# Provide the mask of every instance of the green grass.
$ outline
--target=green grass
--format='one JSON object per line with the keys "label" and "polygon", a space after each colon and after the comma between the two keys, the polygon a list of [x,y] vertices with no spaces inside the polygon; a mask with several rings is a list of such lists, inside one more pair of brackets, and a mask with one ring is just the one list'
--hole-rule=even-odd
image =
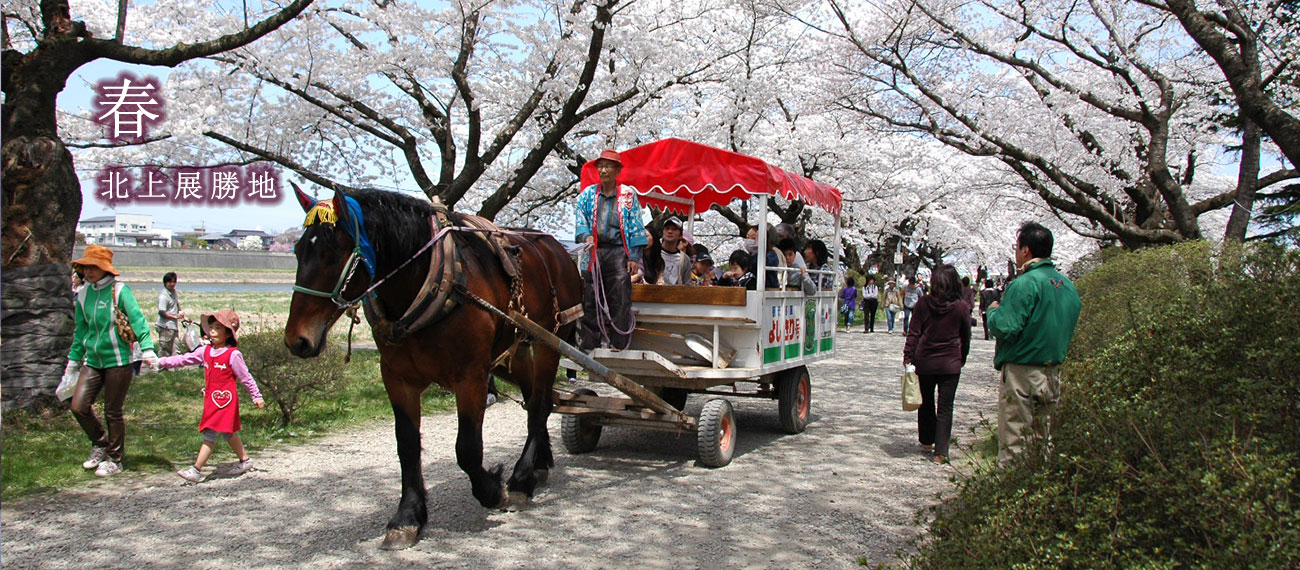
{"label": "green grass", "polygon": [[[196,429],[202,410],[200,394],[203,384],[201,367],[188,368],[140,376],[134,380],[125,404],[126,438],[125,475],[164,473],[177,470],[193,461],[201,442]],[[98,478],[80,466],[92,446],[70,413],[63,409],[46,415],[21,410],[6,412],[3,417],[3,438],[0,442],[0,499],[5,501],[82,484]],[[370,422],[391,419],[391,409],[379,375],[377,351],[354,351],[351,363],[346,365],[346,387],[332,398],[314,400],[297,413],[295,424],[287,428],[279,427],[273,403],[258,411],[241,388],[242,440],[252,456],[273,447],[308,441],[323,434]],[[455,400],[436,386],[425,393],[424,411],[452,410]],[[209,464],[234,461],[234,454],[223,443]],[[96,405],[96,413],[102,419],[102,406]],[[341,359],[341,351],[335,350],[332,355]]]}
{"label": "green grass", "polygon": [[125,278],[134,279],[136,273],[145,274],[151,274],[156,272],[160,274],[172,271],[190,274],[193,281],[204,281],[197,276],[205,273],[214,272],[220,273],[261,274],[282,274],[291,277],[295,274],[296,269],[268,268],[244,268],[222,267],[187,267],[175,268],[144,266],[115,265],[114,268],[123,274]]}

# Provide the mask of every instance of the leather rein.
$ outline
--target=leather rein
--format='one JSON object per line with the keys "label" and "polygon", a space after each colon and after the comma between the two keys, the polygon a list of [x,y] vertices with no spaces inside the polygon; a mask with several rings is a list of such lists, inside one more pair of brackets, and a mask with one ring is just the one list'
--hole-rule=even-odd
{"label": "leather rein", "polygon": [[[355,245],[339,276],[332,291],[315,290],[295,284],[292,291],[330,299],[338,308],[348,311],[354,325],[360,320],[355,316],[356,305],[361,304],[368,318],[379,326],[372,327],[372,331],[392,342],[442,319],[460,304],[455,298],[468,292],[465,274],[458,249],[452,240],[444,239],[452,232],[476,233],[487,239],[486,234],[523,236],[532,235],[547,235],[543,232],[500,229],[487,222],[487,227],[465,226],[455,225],[449,218],[446,207],[435,207],[435,213],[429,217],[433,236],[409,257],[386,275],[373,283],[357,297],[349,300],[342,294],[354,276],[358,265],[364,261],[360,237],[361,225],[355,218],[351,218],[351,232]],[[423,285],[408,308],[400,318],[393,320],[387,318],[378,303],[365,301],[379,299],[374,291],[390,278],[421,256],[426,250],[430,250],[430,266]],[[517,269],[506,268],[511,280],[518,281]],[[521,290],[518,283],[511,283],[512,292]],[[505,265],[512,263],[502,257],[501,262]],[[499,256],[509,255],[501,249]],[[557,318],[563,313],[557,308]],[[439,251],[442,255],[439,263]]]}

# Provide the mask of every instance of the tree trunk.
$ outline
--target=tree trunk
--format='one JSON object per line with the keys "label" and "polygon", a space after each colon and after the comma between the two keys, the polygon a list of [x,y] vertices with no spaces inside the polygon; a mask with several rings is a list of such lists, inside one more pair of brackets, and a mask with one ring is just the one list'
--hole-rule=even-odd
{"label": "tree trunk", "polygon": [[3,385],[3,408],[26,407],[50,397],[62,372],[74,330],[69,263],[82,204],[80,187],[71,155],[58,138],[54,104],[70,73],[85,62],[77,47],[62,50],[49,46],[19,57],[6,57],[5,104],[2,112],[3,134],[2,159],[0,245],[0,266],[4,283],[0,293],[0,334],[5,340],[0,356],[0,381]]}
{"label": "tree trunk", "polygon": [[3,253],[3,286],[0,290],[0,334],[5,340],[0,356],[0,380],[3,384],[3,408],[26,407],[52,393],[61,374],[74,329],[69,262],[81,207],[80,187],[69,151],[55,138],[19,136],[3,144],[3,230],[0,236],[0,249]]}
{"label": "tree trunk", "polygon": [[1243,116],[1243,141],[1236,195],[1223,240],[1240,242],[1245,240],[1255,201],[1260,164],[1261,142],[1261,129],[1254,121]]}

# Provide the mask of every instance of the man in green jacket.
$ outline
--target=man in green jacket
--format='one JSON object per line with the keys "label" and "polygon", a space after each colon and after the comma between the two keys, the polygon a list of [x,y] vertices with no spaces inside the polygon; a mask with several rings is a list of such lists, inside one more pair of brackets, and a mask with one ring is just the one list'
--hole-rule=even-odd
{"label": "man in green jacket", "polygon": [[999,403],[999,462],[1005,464],[1022,451],[1029,439],[1049,439],[1052,412],[1060,395],[1060,366],[1065,357],[1080,314],[1081,300],[1073,283],[1056,269],[1050,258],[1053,245],[1053,236],[1047,228],[1035,222],[1026,222],[1017,233],[1016,262],[1021,274],[1008,285],[1002,300],[991,305],[987,315],[988,330],[997,340],[994,367],[1000,371],[1001,385]]}

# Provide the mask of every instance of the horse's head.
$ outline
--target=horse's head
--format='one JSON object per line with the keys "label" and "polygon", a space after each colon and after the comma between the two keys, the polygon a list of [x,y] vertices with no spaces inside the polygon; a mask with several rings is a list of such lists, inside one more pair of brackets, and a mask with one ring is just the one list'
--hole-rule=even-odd
{"label": "horse's head", "polygon": [[362,262],[355,240],[348,231],[348,227],[359,227],[346,206],[344,195],[337,192],[331,200],[314,200],[293,184],[299,202],[307,213],[303,234],[294,246],[297,263],[295,283],[285,330],[285,344],[293,354],[304,358],[317,356],[323,348],[329,329],[345,311],[345,305],[361,297],[371,280],[365,269],[358,267]]}

